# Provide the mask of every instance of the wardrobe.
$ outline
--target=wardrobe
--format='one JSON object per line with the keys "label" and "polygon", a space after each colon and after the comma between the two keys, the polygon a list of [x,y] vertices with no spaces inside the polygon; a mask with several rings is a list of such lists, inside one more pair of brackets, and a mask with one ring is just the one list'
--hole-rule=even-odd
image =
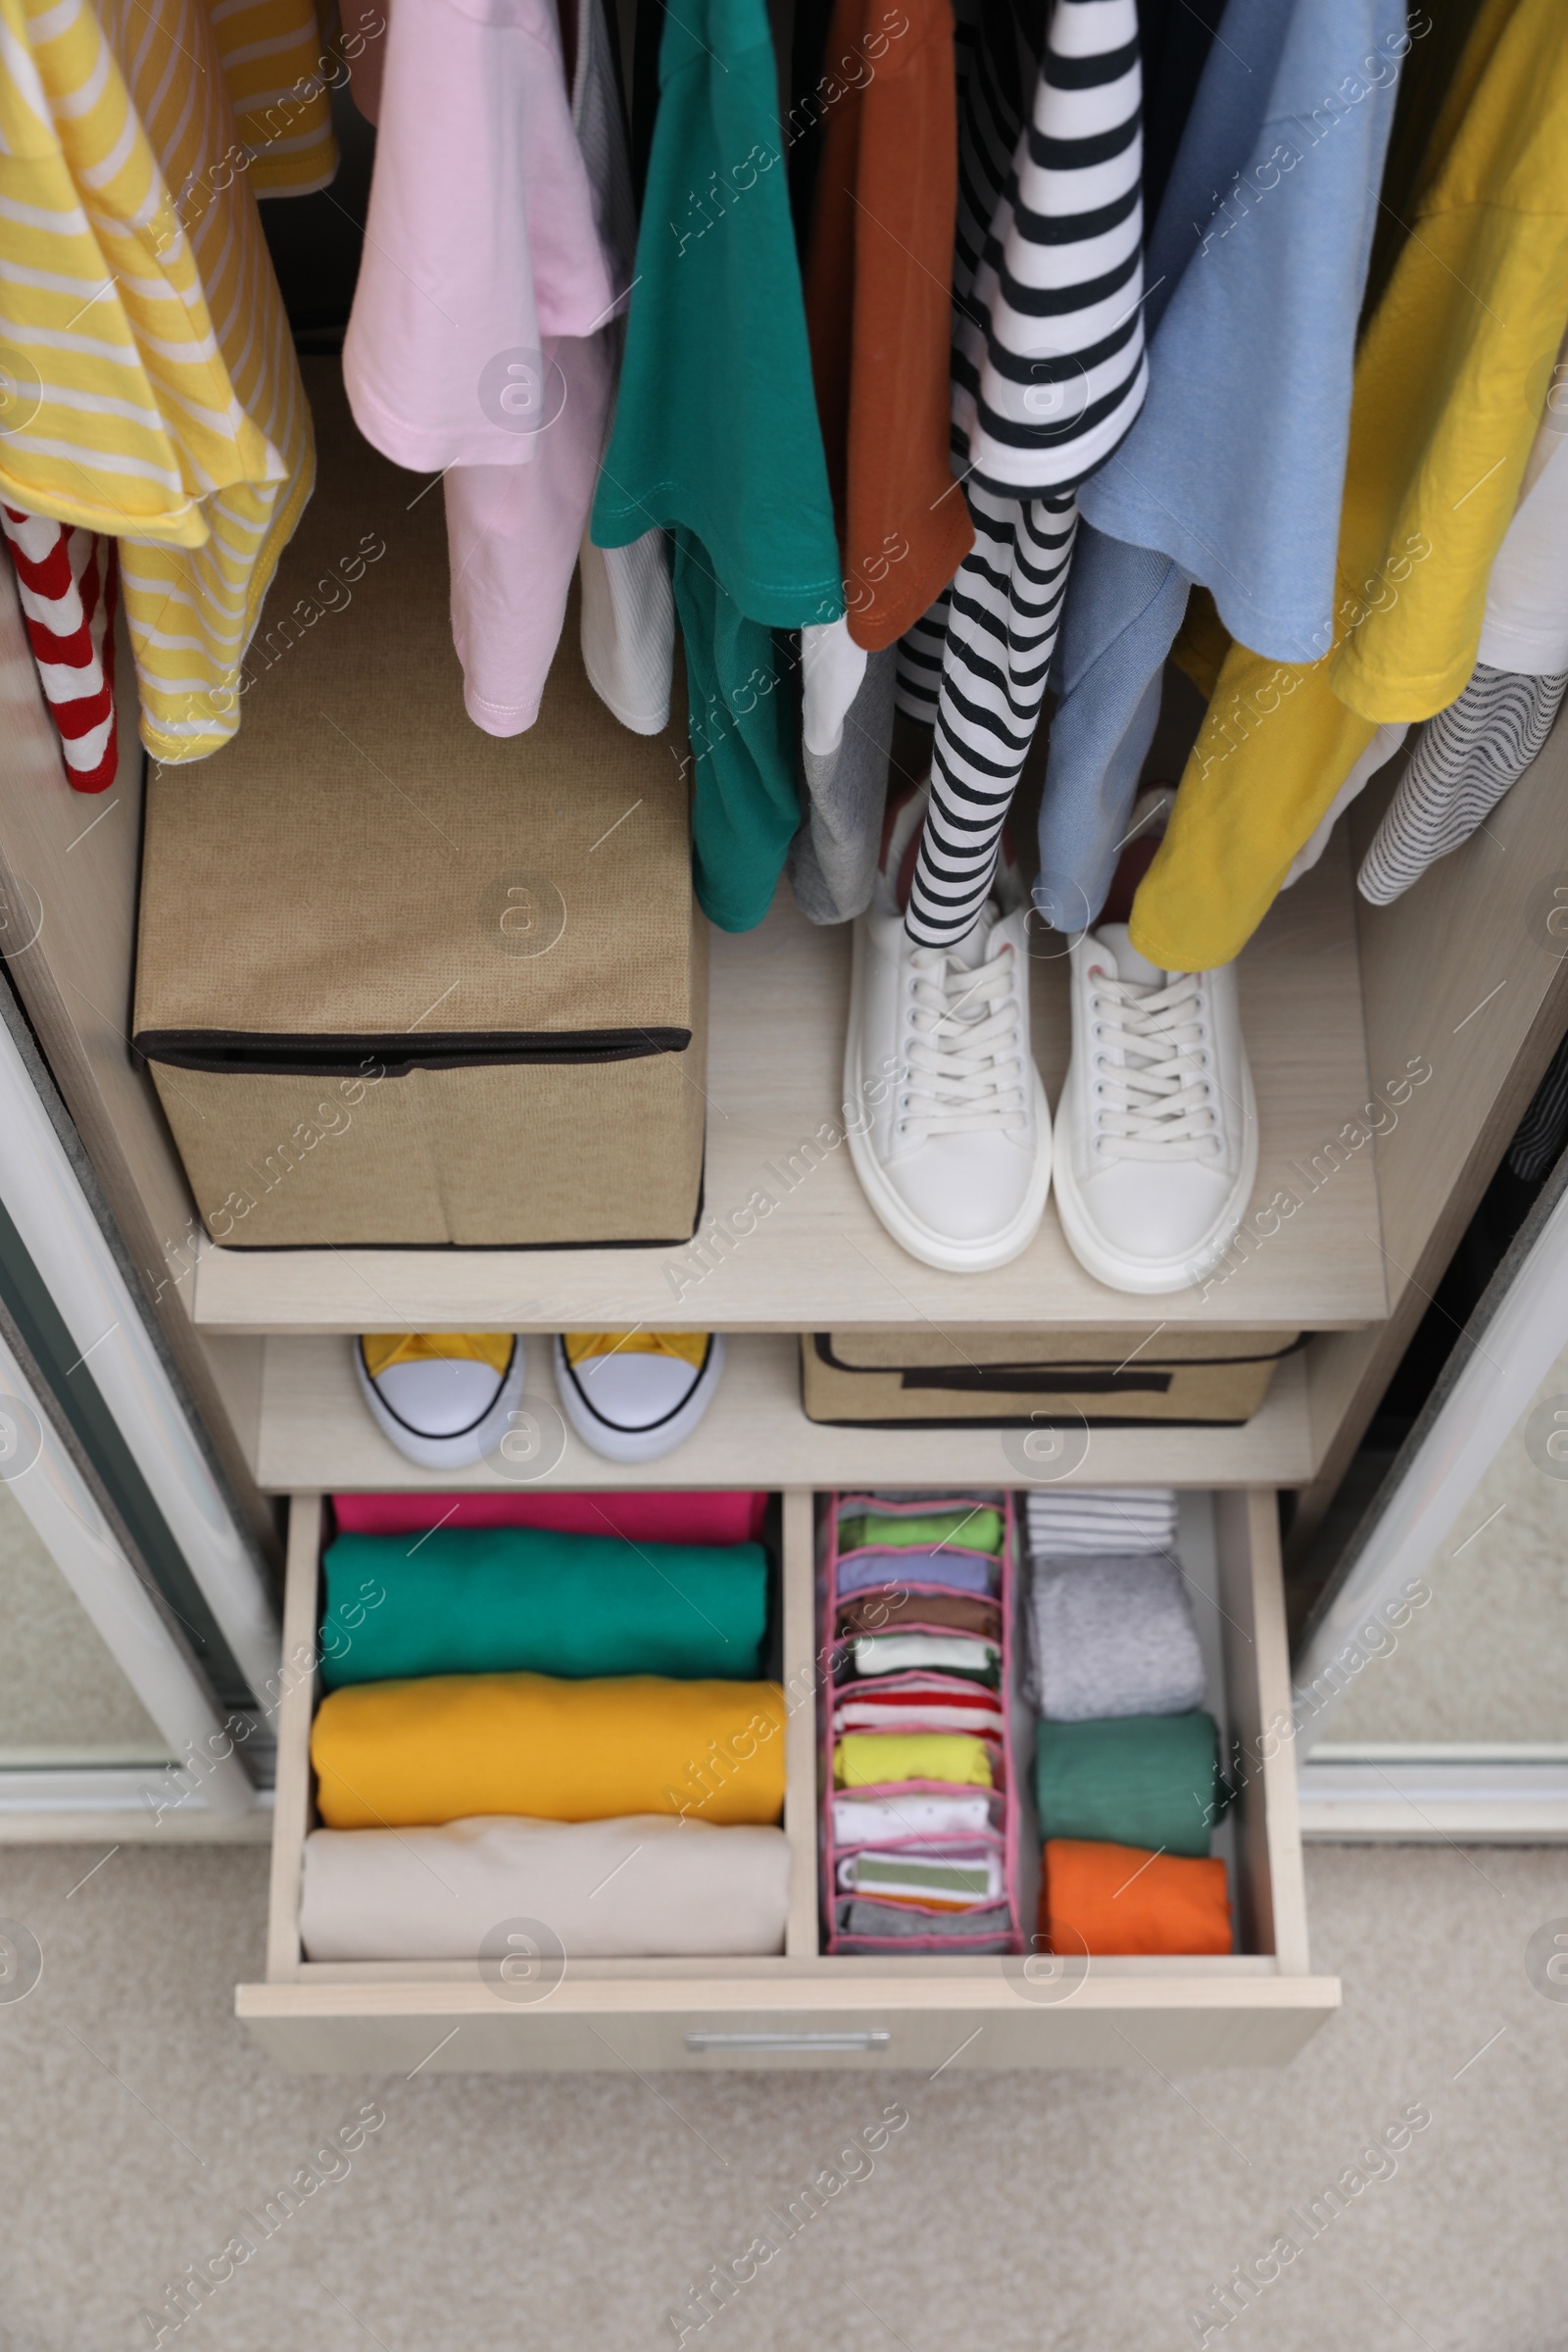
{"label": "wardrobe", "polygon": [[[1369,1419],[1568,1024],[1568,721],[1562,720],[1492,822],[1387,906],[1357,897],[1353,877],[1398,777],[1394,768],[1341,819],[1319,863],[1276,903],[1241,958],[1242,1008],[1258,1107],[1259,1178],[1240,1236],[1202,1282],[1145,1301],[1095,1283],[1066,1249],[1053,1208],[1026,1254],[994,1274],[943,1274],[904,1253],[866,1206],[845,1150],[841,1074],[849,994],[849,934],[806,922],[784,891],[756,931],[709,934],[702,1210],[690,1240],[598,1249],[221,1247],[205,1233],[154,1082],[130,1047],[144,788],[131,660],[122,643],[119,779],[99,801],[73,793],[39,687],[12,576],[0,566],[0,953],[162,1339],[278,1593],[270,1925],[265,1975],[236,1988],[237,2015],[280,2065],[317,2072],[1152,2066],[1284,2064],[1339,2005],[1338,1982],[1313,1973],[1296,1796],[1287,1572],[1312,1542]],[[676,1456],[621,1473],[539,1416],[538,1487],[749,1488],[777,1495],[791,1891],[784,1952],[768,1959],[578,1961],[561,1978],[496,1990],[467,1963],[310,1962],[297,1922],[304,1841],[314,1818],[310,1754],[325,1497],[338,1491],[496,1488],[489,1463],[440,1479],[398,1459],[360,1406],[351,1348],[362,1332],[620,1329],[722,1331],[728,1374],[708,1419]],[[816,1618],[817,1503],[840,1493],[1019,1490],[1044,1484],[1178,1488],[1191,1553],[1216,1604],[1215,1698],[1244,1759],[1232,1848],[1239,1949],[1226,1957],[1096,1959],[833,1956],[822,1949],[817,1878],[820,1639]],[[1041,1419],[1038,1429],[843,1427],[808,1420],[800,1400],[802,1334],[916,1334],[934,1325],[1087,1336],[1084,1353],[1117,1364],[1195,1341],[1285,1348],[1261,1408],[1236,1425]],[[1036,1060],[1054,1102],[1069,1047],[1065,947],[1044,933],[1030,970]],[[321,620],[313,649],[347,699],[397,698],[399,677],[349,612]],[[303,746],[324,725],[310,675],[284,654],[268,693]],[[386,542],[378,592],[395,596],[409,518],[370,502],[363,520]],[[1200,712],[1176,679],[1165,711],[1178,766]],[[739,1213],[763,1182],[779,1205],[761,1221]],[[626,736],[627,779],[645,753]]]}

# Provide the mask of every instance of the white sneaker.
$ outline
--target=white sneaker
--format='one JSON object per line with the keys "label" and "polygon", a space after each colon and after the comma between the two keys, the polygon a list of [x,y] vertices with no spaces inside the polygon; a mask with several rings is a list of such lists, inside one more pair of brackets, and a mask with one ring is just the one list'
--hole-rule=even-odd
{"label": "white sneaker", "polygon": [[[899,883],[911,869],[929,796],[924,786],[890,815],[871,907],[854,925],[853,982],[843,1087],[853,1113],[849,1141],[857,1175],[877,1217],[907,1252],[929,1265],[961,1273],[1000,1267],[1025,1250],[1040,1225],[1051,1178],[1051,1114],[1030,1049],[1027,907],[1009,864],[1000,863],[993,897],[965,940],[943,949],[915,945],[905,931]],[[894,1072],[879,1103],[871,1100],[879,1078]]]}
{"label": "white sneaker", "polygon": [[426,1469],[450,1470],[477,1463],[500,1440],[520,1397],[524,1382],[525,1354],[522,1339],[511,1334],[442,1334],[365,1335],[355,1341],[354,1359],[362,1394],[382,1434],[407,1458]]}
{"label": "white sneaker", "polygon": [[572,1333],[558,1335],[553,1346],[556,1382],[564,1413],[584,1444],[602,1456],[624,1462],[648,1461],[669,1453],[695,1430],[710,1404],[723,1366],[724,1343],[718,1334],[654,1333],[640,1330],[629,1334]]}
{"label": "white sneaker", "polygon": [[1258,1150],[1254,1097],[1241,1025],[1234,964],[1200,973],[1166,973],[1132,949],[1125,924],[1104,923],[1076,942],[1071,953],[1072,1056],[1056,1118],[1056,1200],[1066,1240],[1085,1269],[1112,1289],[1143,1294],[1172,1293],[1201,1279],[1235,1238],[1256,1177]]}

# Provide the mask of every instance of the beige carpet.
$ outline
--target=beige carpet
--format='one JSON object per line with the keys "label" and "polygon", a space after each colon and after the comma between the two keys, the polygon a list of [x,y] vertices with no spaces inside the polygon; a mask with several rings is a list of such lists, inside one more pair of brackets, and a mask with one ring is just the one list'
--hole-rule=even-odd
{"label": "beige carpet", "polygon": [[653,2352],[677,2340],[665,2317],[708,2264],[741,2254],[792,2192],[895,2099],[910,2121],[689,2345],[705,2352],[1157,2352],[1198,2341],[1187,2317],[1233,2265],[1258,2258],[1369,2140],[1418,2102],[1433,2121],[1211,2344],[1270,2352],[1559,2352],[1568,2338],[1568,2009],[1536,1993],[1522,1968],[1531,1931],[1568,1910],[1568,1851],[1313,1848],[1306,1863],[1317,1965],[1344,1974],[1347,2009],[1282,2074],[921,2076],[434,2078],[393,2082],[283,2077],[263,2060],[231,2018],[232,1983],[261,1972],[266,1862],[256,1851],[122,1849],[72,1893],[93,1856],[77,1847],[0,1851],[0,1912],[28,1924],[45,1949],[45,1977],[25,2002],[0,2009],[0,2341],[8,2352],[124,2352],[153,2338],[139,2321],[184,2265],[216,2255],[252,2210],[372,2095],[387,2121],[168,2344],[214,2352]]}

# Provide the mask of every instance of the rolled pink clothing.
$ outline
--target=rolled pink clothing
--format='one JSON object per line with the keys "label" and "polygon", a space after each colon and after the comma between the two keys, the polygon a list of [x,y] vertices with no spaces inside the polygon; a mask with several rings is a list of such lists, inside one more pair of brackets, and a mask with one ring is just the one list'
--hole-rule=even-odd
{"label": "rolled pink clothing", "polygon": [[464,465],[528,469],[549,437],[520,429],[502,401],[508,356],[536,361],[548,338],[591,336],[609,321],[625,287],[612,283],[612,262],[603,243],[588,170],[572,120],[555,0],[394,0],[385,36],[377,149],[362,265],[343,355],[345,384],[361,432],[396,464],[423,472]]}
{"label": "rolled pink clothing", "polygon": [[345,1533],[387,1535],[420,1532],[438,1525],[455,1528],[529,1526],[568,1533],[614,1535],[631,1542],[666,1542],[724,1545],[760,1540],[767,1501],[766,1494],[743,1491],[606,1492],[340,1494],[332,1497],[338,1528]]}
{"label": "rolled pink clothing", "polygon": [[505,738],[532,727],[562,629],[606,436],[612,382],[611,327],[589,338],[549,338],[543,346],[542,396],[545,423],[533,439],[533,463],[455,466],[445,475],[453,635],[465,675],[465,702],[469,717],[488,733]]}

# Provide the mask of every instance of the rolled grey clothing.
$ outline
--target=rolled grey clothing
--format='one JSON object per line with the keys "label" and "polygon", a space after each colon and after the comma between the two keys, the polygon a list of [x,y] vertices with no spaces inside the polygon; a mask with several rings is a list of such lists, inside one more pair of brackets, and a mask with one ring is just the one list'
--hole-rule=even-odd
{"label": "rolled grey clothing", "polygon": [[845,1904],[840,1914],[840,1936],[906,1939],[936,1936],[994,1937],[996,1950],[1004,1949],[1013,1926],[1010,1907],[1005,1904],[954,1913],[925,1912],[858,1898]]}
{"label": "rolled grey clothing", "polygon": [[1032,1559],[1025,1609],[1028,1658],[1026,1695],[1043,1720],[1067,1723],[1127,1716],[1178,1714],[1204,1707],[1206,1685],[1192,1603],[1179,1562],[1165,1554]]}
{"label": "rolled grey clothing", "polygon": [[879,851],[891,758],[897,645],[869,654],[864,676],[846,715],[841,743],[834,752],[818,754],[802,745],[802,762],[808,804],[808,821],[792,843],[788,867],[797,905],[812,923],[829,924],[851,920],[870,905]]}

